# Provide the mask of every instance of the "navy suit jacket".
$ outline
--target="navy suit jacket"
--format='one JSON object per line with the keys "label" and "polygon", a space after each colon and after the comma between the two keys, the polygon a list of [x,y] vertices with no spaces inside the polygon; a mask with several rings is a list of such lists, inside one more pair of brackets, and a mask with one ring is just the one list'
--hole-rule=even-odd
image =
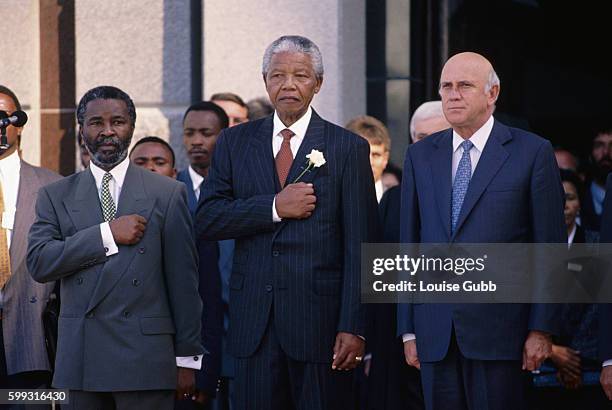
{"label": "navy suit jacket", "polygon": [[[608,360],[612,359],[612,304],[602,304],[600,306],[599,355],[602,361]],[[612,173],[608,175],[606,183],[606,192],[601,219],[600,242],[606,244],[612,243]]]}
{"label": "navy suit jacket", "polygon": [[196,217],[198,234],[202,239],[215,240],[235,238],[236,244],[230,290],[229,350],[236,357],[248,357],[255,352],[267,328],[273,309],[274,330],[284,352],[293,359],[306,362],[331,363],[336,333],[341,332],[365,335],[365,308],[360,302],[360,249],[362,241],[367,243],[378,220],[373,177],[369,162],[369,144],[365,140],[346,130],[322,119],[314,111],[305,137],[295,157],[287,181],[294,181],[307,164],[306,156],[313,148],[323,152],[327,163],[304,176],[300,181],[313,183],[317,202],[312,217],[300,220],[288,219],[278,223],[273,223],[272,210],[274,197],[280,190],[272,150],[273,116],[223,130],[218,139],[207,184]]}
{"label": "navy suit jacket", "polygon": [[[552,148],[549,142],[533,134],[495,122],[492,131],[476,167],[463,203],[455,233],[451,235],[452,151],[452,129],[439,132],[409,147],[406,154],[402,192],[400,238],[402,243],[509,243],[514,242],[537,243],[566,243],[566,233],[563,213],[564,196],[559,174]],[[560,307],[552,305],[505,304],[406,304],[398,306],[398,334],[415,333],[420,361],[430,362],[442,360],[446,356],[453,327],[460,350],[466,358],[481,360],[521,360],[524,341],[529,330],[538,330],[555,333],[559,330],[555,315]]]}
{"label": "navy suit jacket", "polygon": [[[221,280],[217,262],[219,257],[217,242],[196,240],[199,260],[198,270],[199,274],[199,293],[203,303],[202,318],[202,342],[209,353],[203,357],[202,369],[196,373],[196,383],[198,388],[213,396],[215,395],[221,367],[221,342],[223,334],[223,308],[221,298]],[[186,185],[189,210],[194,216],[198,201],[195,195],[188,169],[178,172],[177,179]]]}

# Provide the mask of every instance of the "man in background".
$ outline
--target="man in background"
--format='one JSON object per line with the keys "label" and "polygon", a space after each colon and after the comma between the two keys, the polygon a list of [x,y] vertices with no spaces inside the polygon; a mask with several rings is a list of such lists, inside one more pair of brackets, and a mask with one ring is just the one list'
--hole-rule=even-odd
{"label": "man in background", "polygon": [[[204,394],[203,403],[216,407],[216,402],[224,402],[227,398],[226,381],[220,375],[228,374],[225,354],[222,349],[224,318],[224,304],[225,296],[223,292],[222,262],[231,264],[231,258],[216,241],[204,241],[197,239],[199,257],[200,292],[204,301],[203,318],[204,333],[203,340],[204,345],[211,353],[204,364],[204,371],[199,373],[198,386]],[[210,164],[220,130],[228,127],[229,119],[224,110],[218,105],[209,101],[201,101],[191,105],[185,112],[183,120],[183,144],[188,156],[190,164],[188,168],[179,172],[177,178],[186,185],[190,212],[194,214],[209,172]],[[211,400],[216,396],[215,404]]]}
{"label": "man in background", "polygon": [[604,198],[606,193],[605,186],[606,179],[612,168],[612,128],[602,128],[600,131],[596,132],[592,144],[589,168],[588,171],[584,204],[581,210],[581,225],[586,229],[599,232]]}
{"label": "man in background", "polygon": [[167,142],[156,136],[148,136],[139,139],[133,147],[130,153],[130,160],[135,165],[143,167],[151,171],[175,179],[177,174],[175,167],[175,155],[173,150]]}
{"label": "man in background", "polygon": [[431,101],[423,103],[414,111],[410,123],[410,136],[413,144],[436,132],[450,128],[450,125],[444,116],[442,105],[442,101]]}
{"label": "man in background", "polygon": [[259,97],[248,101],[247,103],[248,113],[248,117],[249,121],[253,121],[273,114],[274,108],[267,97]]}
{"label": "man in background", "polygon": [[216,93],[211,96],[210,100],[221,107],[225,111],[229,118],[229,127],[231,127],[249,121],[248,114],[249,114],[247,106],[241,97],[236,94],[229,92],[222,93]]}
{"label": "man in background", "polygon": [[386,126],[379,120],[370,116],[364,115],[352,119],[347,123],[345,128],[353,132],[367,140],[370,146],[370,163],[374,177],[376,197],[379,203],[385,190],[382,180],[382,174],[388,163],[391,144],[391,140]]}
{"label": "man in background", "polygon": [[[34,205],[38,191],[42,186],[60,179],[60,175],[48,170],[30,165],[21,159],[18,153],[18,143],[24,128],[8,125],[6,129],[8,148],[0,151],[0,361],[0,387],[14,389],[32,389],[49,387],[53,365],[49,360],[45,339],[45,331],[43,321],[43,312],[54,289],[55,282],[43,284],[38,283],[33,280],[26,265],[27,235],[35,217]],[[19,98],[7,87],[0,84],[0,110],[10,114],[21,109]]]}

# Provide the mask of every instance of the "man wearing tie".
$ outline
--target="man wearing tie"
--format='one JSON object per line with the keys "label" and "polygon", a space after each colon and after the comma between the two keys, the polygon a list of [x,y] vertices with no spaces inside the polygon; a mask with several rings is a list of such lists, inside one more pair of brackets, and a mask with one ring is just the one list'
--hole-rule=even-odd
{"label": "man wearing tie", "polygon": [[[19,157],[18,140],[24,129],[9,125],[6,129],[8,147],[0,152],[0,361],[0,387],[5,388],[44,388],[50,384],[52,363],[49,363],[42,318],[44,309],[54,288],[54,283],[39,284],[32,279],[25,263],[27,247],[27,234],[34,219],[34,204],[37,192],[42,186],[62,178],[51,171],[28,164]],[[22,108],[16,95],[7,87],[0,85],[0,111],[10,114]]]}
{"label": "man wearing tie", "polygon": [[[563,212],[564,196],[553,151],[549,142],[531,133],[504,126],[492,117],[501,84],[492,66],[483,56],[469,52],[455,55],[449,59],[442,70],[439,89],[445,116],[452,128],[432,135],[409,148],[406,155],[402,188],[400,239],[402,243],[446,243],[453,242],[476,243],[533,242],[566,243]],[[535,370],[551,351],[550,334],[556,331],[553,306],[520,304],[408,304],[398,306],[398,333],[403,337],[406,362],[421,369],[426,409],[525,409],[521,370]]]}
{"label": "man wearing tie", "polygon": [[180,398],[192,400],[195,392],[194,370],[201,367],[200,319],[202,306],[198,292],[197,259],[184,185],[171,179],[130,164],[127,154],[137,115],[132,100],[125,92],[114,87],[101,86],[89,90],[78,103],[77,118],[84,143],[91,155],[90,168],[41,189],[36,204],[36,221],[30,230],[27,262],[32,276],[39,282],[61,280],[61,306],[54,387],[70,389],[70,408],[130,409],[134,408],[173,409],[175,388]]}
{"label": "man wearing tie", "polygon": [[269,97],[275,107],[275,115],[224,130],[218,140],[209,176],[196,217],[198,236],[209,239],[237,238],[230,286],[229,350],[236,358],[236,408],[241,409],[351,409],[350,387],[353,369],[361,362],[364,350],[365,313],[360,301],[360,243],[369,241],[377,219],[373,177],[369,162],[369,147],[367,141],[321,118],[309,105],[323,82],[323,65],[320,50],[311,40],[297,36],[283,36],[272,43],[264,53],[262,73]]}

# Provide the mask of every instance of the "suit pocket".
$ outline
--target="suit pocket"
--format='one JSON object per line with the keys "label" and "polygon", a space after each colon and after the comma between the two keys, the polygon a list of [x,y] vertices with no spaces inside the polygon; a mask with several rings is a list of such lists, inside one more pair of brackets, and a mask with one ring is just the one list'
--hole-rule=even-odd
{"label": "suit pocket", "polygon": [[229,283],[230,289],[235,290],[240,290],[243,288],[244,276],[239,274],[232,274],[230,278],[230,282]]}
{"label": "suit pocket", "polygon": [[340,294],[341,290],[342,283],[340,279],[315,279],[315,293],[322,296],[335,296]]}
{"label": "suit pocket", "polygon": [[140,318],[140,322],[141,332],[145,335],[170,334],[175,334],[175,330],[173,322],[170,317],[144,317]]}

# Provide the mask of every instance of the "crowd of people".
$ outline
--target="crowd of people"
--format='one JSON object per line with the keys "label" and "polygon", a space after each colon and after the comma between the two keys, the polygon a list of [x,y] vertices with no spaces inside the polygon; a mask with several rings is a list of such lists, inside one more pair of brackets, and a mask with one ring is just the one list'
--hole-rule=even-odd
{"label": "crowd of people", "polygon": [[[98,86],[84,93],[75,112],[83,170],[65,178],[22,161],[18,151],[22,128],[6,126],[7,148],[0,152],[0,387],[10,389],[60,388],[69,390],[69,402],[60,408],[85,409],[428,409],[609,409],[612,392],[612,314],[607,304],[363,304],[360,299],[361,243],[489,243],[510,242],[579,243],[612,242],[612,197],[606,197],[606,180],[612,168],[612,129],[603,128],[593,135],[589,163],[581,164],[573,153],[531,133],[502,124],[493,115],[502,84],[490,62],[478,53],[460,53],[447,60],[440,77],[440,101],[428,101],[414,110],[403,171],[390,162],[391,137],[383,122],[366,114],[353,118],[343,128],[322,118],[310,104],[323,85],[323,59],[318,47],[306,37],[282,36],[266,48],[261,69],[268,96],[247,102],[229,91],[191,105],[183,115],[183,146],[190,166],[177,171],[175,153],[166,136],[146,136],[132,143],[137,110],[130,96],[114,86]],[[0,86],[0,110],[11,113],[21,109],[19,99],[7,86]]]}

